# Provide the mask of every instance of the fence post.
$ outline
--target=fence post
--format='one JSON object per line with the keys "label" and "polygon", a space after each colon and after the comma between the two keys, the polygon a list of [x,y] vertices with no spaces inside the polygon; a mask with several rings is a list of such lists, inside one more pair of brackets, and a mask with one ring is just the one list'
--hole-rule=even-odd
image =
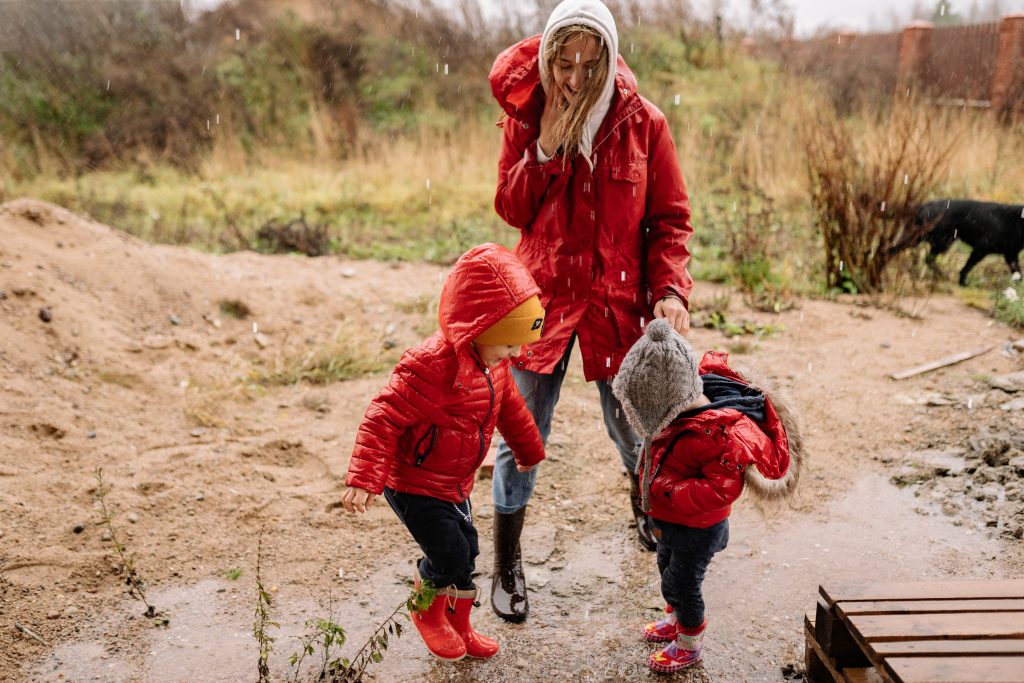
{"label": "fence post", "polygon": [[921,75],[921,69],[931,50],[931,42],[934,25],[930,22],[917,20],[908,23],[901,32],[899,51],[899,58],[898,79],[901,84],[907,85]]}
{"label": "fence post", "polygon": [[1024,78],[1024,12],[1005,16],[1001,20],[999,26],[997,55],[991,83],[990,100],[993,111],[1000,112],[1008,104],[1007,100],[1015,87],[1024,89],[1024,83],[1014,83],[1014,78]]}

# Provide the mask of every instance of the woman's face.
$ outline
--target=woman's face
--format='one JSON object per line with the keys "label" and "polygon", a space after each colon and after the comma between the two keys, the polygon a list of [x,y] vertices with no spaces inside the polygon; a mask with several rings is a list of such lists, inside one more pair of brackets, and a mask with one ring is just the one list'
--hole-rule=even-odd
{"label": "woman's face", "polygon": [[552,68],[552,75],[555,85],[560,89],[568,101],[573,101],[585,87],[591,73],[597,68],[600,55],[600,45],[598,40],[591,36],[581,35],[564,45],[556,56]]}

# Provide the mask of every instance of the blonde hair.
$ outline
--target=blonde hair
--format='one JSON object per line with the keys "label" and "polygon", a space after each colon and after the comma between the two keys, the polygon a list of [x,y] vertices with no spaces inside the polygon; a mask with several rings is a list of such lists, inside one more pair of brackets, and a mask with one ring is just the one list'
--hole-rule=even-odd
{"label": "blonde hair", "polygon": [[563,164],[569,159],[579,153],[587,119],[593,108],[600,98],[609,74],[609,62],[608,47],[603,38],[596,30],[584,25],[571,25],[560,28],[552,33],[545,44],[543,56],[549,76],[548,97],[554,96],[554,81],[555,63],[565,45],[588,38],[596,40],[599,46],[597,65],[588,71],[588,78],[578,97],[574,99],[558,118],[555,125],[555,137],[558,141],[563,153]]}

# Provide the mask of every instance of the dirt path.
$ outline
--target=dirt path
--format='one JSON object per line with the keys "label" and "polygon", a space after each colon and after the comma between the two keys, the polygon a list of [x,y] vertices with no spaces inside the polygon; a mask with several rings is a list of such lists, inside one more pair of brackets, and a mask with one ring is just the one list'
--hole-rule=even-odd
{"label": "dirt path", "polygon": [[[361,410],[381,386],[382,375],[319,387],[307,385],[242,391],[236,377],[283,358],[284,349],[316,349],[342,325],[386,338],[399,350],[419,340],[424,298],[435,295],[445,270],[431,266],[235,254],[223,257],[148,245],[39,202],[19,201],[0,207],[0,645],[0,680],[231,681],[255,679],[256,648],[251,632],[257,537],[265,525],[263,578],[275,597],[281,626],[272,662],[282,678],[304,621],[332,610],[355,645],[406,595],[415,545],[383,504],[363,517],[344,517],[335,506]],[[731,546],[714,561],[705,586],[710,628],[706,663],[679,680],[780,681],[785,667],[802,667],[802,614],[813,606],[818,582],[839,580],[1008,576],[1023,568],[1021,542],[985,526],[984,510],[950,518],[936,500],[890,485],[889,477],[918,450],[963,446],[980,426],[1021,431],[1020,413],[1003,411],[982,377],[1020,370],[1020,361],[993,351],[957,366],[897,383],[888,374],[950,353],[1004,341],[1017,335],[947,297],[920,303],[920,321],[846,303],[806,300],[800,309],[774,317],[736,310],[736,314],[785,327],[733,360],[779,377],[802,409],[812,461],[797,501],[785,509],[765,513],[742,501],[731,519]],[[600,423],[596,390],[583,382],[577,360],[570,370],[523,540],[533,609],[526,625],[506,625],[481,608],[476,621],[505,648],[494,661],[444,665],[430,660],[415,633],[394,642],[374,680],[639,680],[649,678],[637,629],[661,607],[653,556],[638,549],[628,524],[627,481]],[[118,529],[149,585],[149,599],[172,616],[168,628],[153,628],[125,593],[115,557],[96,526],[93,471],[103,466]],[[481,535],[480,586],[488,588],[491,509],[488,481],[480,481],[473,499]],[[247,320],[233,320],[217,310],[221,299],[241,299],[254,310]],[[717,331],[698,329],[691,336],[697,350],[730,346]],[[222,427],[200,428],[186,413],[219,415]],[[928,392],[953,396],[948,405],[922,405]],[[14,630],[15,621],[41,636],[47,647]],[[700,283],[695,298],[710,297],[715,286]],[[261,349],[251,330],[254,322],[269,344]]]}

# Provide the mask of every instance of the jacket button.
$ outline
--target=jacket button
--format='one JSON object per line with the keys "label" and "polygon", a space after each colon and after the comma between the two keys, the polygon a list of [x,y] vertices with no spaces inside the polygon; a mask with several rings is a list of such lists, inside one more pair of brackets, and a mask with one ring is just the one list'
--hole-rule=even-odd
{"label": "jacket button", "polygon": [[523,128],[526,129],[530,128],[529,127],[529,124],[525,122],[523,124]]}
{"label": "jacket button", "polygon": [[710,435],[711,434],[711,430],[709,429],[705,429],[705,433],[706,435]]}
{"label": "jacket button", "polygon": [[721,463],[724,467],[725,466],[728,464],[727,460],[723,458],[721,461]]}

